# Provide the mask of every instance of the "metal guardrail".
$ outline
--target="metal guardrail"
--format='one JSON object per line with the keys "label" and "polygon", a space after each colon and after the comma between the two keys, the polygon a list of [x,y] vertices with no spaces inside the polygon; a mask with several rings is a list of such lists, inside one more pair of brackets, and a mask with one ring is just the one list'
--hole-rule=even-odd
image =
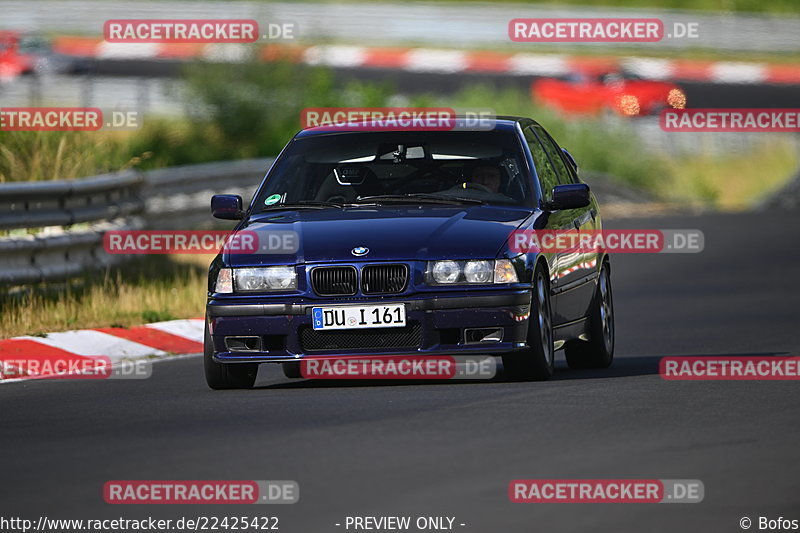
{"label": "metal guardrail", "polygon": [[110,266],[120,261],[122,257],[105,254],[102,249],[102,231],[88,231],[78,233],[44,237],[32,236],[21,239],[0,239],[0,255],[3,259],[0,263],[0,283],[16,285],[49,280],[63,279],[78,275],[86,270]]}
{"label": "metal guardrail", "polygon": [[[251,159],[167,168],[144,172],[130,171],[81,179],[40,182],[17,182],[0,184],[0,229],[9,235],[0,237],[0,284],[17,285],[69,278],[91,269],[103,268],[123,261],[130,256],[105,253],[102,234],[111,229],[184,229],[210,225],[209,196],[220,192],[237,193],[250,198],[273,159]],[[19,235],[21,229],[29,234]]]}
{"label": "metal guardrail", "polygon": [[38,228],[52,226],[68,226],[83,222],[112,219],[133,214],[141,211],[145,205],[139,197],[139,190],[144,182],[143,175],[130,171],[115,175],[106,175],[80,180],[65,180],[46,182],[16,182],[3,184],[0,188],[0,229]]}
{"label": "metal guardrail", "polygon": [[147,227],[157,229],[187,229],[219,225],[210,215],[210,198],[213,194],[226,193],[241,195],[246,203],[250,200],[261,180],[274,159],[249,159],[242,160],[173,167],[146,172],[142,193],[145,199],[145,214]]}

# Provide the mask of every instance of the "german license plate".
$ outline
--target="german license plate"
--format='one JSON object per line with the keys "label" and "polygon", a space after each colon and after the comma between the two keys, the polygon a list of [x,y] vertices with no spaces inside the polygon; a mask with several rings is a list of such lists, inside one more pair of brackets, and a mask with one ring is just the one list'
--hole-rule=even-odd
{"label": "german license plate", "polygon": [[386,305],[334,307],[312,307],[313,330],[359,329],[374,328],[401,327],[406,326],[405,306],[401,304],[386,304]]}

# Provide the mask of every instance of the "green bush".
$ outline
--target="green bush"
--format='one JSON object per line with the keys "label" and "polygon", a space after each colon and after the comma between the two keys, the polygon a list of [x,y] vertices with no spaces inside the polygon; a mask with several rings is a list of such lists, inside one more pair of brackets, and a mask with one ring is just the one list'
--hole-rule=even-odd
{"label": "green bush", "polygon": [[231,158],[275,155],[281,150],[288,139],[301,129],[300,115],[303,109],[310,107],[372,107],[385,105],[392,92],[388,85],[352,81],[340,86],[329,69],[285,61],[236,64],[196,65],[187,70],[190,100],[197,103],[198,120],[201,124],[207,119],[219,133],[219,138],[215,140]]}

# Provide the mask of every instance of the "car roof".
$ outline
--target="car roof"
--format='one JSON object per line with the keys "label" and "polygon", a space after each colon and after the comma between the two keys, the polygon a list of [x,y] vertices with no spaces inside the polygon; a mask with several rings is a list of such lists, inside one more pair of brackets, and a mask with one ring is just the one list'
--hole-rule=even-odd
{"label": "car roof", "polygon": [[[303,138],[311,136],[356,133],[382,132],[393,131],[399,132],[416,131],[427,131],[425,130],[419,130],[388,128],[362,130],[357,127],[350,129],[339,129],[333,130],[328,126],[317,126],[300,131],[294,138]],[[517,123],[522,123],[523,127],[535,121],[524,117],[512,116],[497,116],[493,118],[494,122],[494,126],[493,131],[514,131]],[[459,115],[456,118],[458,131],[486,131],[485,127],[481,128],[477,127],[471,127],[465,124],[466,117]],[[440,129],[432,129],[431,131],[439,131],[445,133],[452,130]],[[449,121],[450,117],[435,120],[439,122]],[[354,121],[354,126],[364,121]]]}

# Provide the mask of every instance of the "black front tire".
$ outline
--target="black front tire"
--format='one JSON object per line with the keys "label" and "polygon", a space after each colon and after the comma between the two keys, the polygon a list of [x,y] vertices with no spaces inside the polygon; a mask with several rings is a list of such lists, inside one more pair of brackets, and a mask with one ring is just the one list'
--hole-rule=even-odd
{"label": "black front tire", "polygon": [[611,287],[610,268],[608,263],[604,263],[601,269],[596,289],[591,306],[588,325],[589,341],[574,340],[565,344],[565,355],[568,365],[572,369],[593,369],[608,368],[613,362],[615,339],[613,296]]}
{"label": "black front tire", "polygon": [[550,379],[554,372],[554,353],[551,302],[549,280],[543,267],[539,265],[534,272],[533,289],[527,339],[528,348],[523,351],[506,354],[502,356],[504,370],[507,378],[512,381],[541,381]]}
{"label": "black front tire", "polygon": [[258,363],[218,363],[213,360],[213,345],[207,324],[206,323],[204,335],[204,366],[206,382],[210,388],[216,390],[239,389],[249,389],[253,387],[257,376],[258,367]]}

